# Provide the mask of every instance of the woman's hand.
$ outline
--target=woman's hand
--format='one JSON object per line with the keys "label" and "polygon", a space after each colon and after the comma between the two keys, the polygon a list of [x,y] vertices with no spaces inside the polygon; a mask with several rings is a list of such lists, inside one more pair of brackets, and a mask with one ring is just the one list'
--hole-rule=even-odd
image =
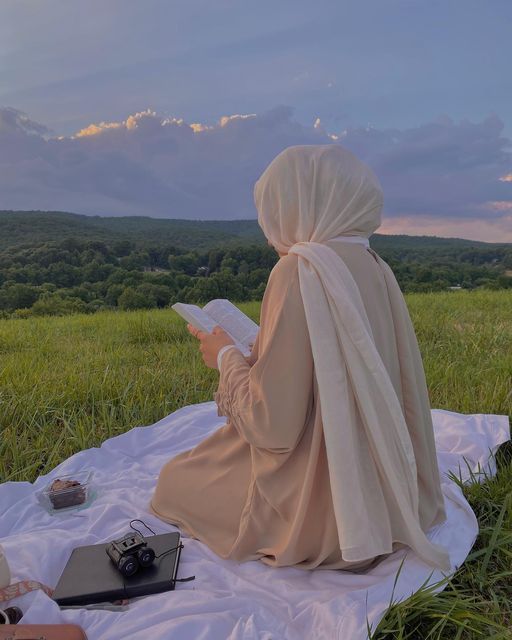
{"label": "woman's hand", "polygon": [[217,369],[217,355],[221,348],[229,344],[235,344],[232,338],[219,325],[215,326],[211,333],[204,332],[197,329],[190,324],[187,324],[187,328],[192,335],[200,340],[200,351],[206,366],[212,368]]}

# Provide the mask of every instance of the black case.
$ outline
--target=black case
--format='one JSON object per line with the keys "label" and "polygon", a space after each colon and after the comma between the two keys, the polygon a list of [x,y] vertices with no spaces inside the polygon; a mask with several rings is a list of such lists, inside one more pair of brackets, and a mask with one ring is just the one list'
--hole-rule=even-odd
{"label": "black case", "polygon": [[[52,596],[55,601],[62,606],[95,604],[102,602],[109,602],[173,590],[175,586],[181,550],[181,547],[155,560],[152,566],[140,569],[134,576],[125,578],[111,561],[105,550],[108,543],[79,547],[74,549],[66,565]],[[157,556],[167,550],[180,545],[180,532],[172,532],[147,537],[148,546],[154,549]]]}

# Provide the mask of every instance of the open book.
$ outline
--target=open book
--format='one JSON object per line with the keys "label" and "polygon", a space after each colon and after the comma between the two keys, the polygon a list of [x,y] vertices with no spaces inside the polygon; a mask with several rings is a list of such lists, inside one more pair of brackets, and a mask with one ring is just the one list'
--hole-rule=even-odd
{"label": "open book", "polygon": [[227,299],[214,299],[207,303],[202,309],[196,305],[177,303],[170,307],[196,328],[209,334],[217,324],[221,326],[233,339],[236,345],[245,356],[249,355],[259,330],[259,326]]}

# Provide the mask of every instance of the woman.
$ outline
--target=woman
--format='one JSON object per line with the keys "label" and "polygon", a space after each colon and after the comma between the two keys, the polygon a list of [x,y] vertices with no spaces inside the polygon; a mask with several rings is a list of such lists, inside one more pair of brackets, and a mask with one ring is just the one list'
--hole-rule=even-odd
{"label": "woman", "polygon": [[371,169],[338,144],[289,146],[273,160],[255,184],[254,195],[260,227],[280,257],[270,276],[262,303],[259,335],[250,358],[245,358],[219,327],[210,335],[188,328],[198,338],[205,365],[221,369],[216,399],[219,415],[228,417],[227,423],[192,449],[172,458],[162,469],[150,507],[153,513],[207,544],[218,555],[240,561],[259,559],[267,565],[364,571],[400,547],[412,548],[426,563],[449,572],[450,564],[446,549],[430,542],[423,532],[446,519],[437,463],[428,395],[419,348],[402,293],[389,266],[369,247],[368,238],[380,225],[382,190]]}

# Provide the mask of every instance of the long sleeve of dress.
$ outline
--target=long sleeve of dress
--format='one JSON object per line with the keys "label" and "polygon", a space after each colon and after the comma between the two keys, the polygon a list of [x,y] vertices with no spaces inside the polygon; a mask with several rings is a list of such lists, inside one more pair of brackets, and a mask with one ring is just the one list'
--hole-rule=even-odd
{"label": "long sleeve of dress", "polygon": [[237,349],[230,349],[224,353],[218,389],[215,395],[219,415],[225,415],[236,428],[242,438],[254,446],[277,452],[288,452],[294,449],[304,430],[313,403],[313,359],[299,285],[296,256],[289,255],[280,259],[272,271],[262,303],[257,359],[252,367]]}

